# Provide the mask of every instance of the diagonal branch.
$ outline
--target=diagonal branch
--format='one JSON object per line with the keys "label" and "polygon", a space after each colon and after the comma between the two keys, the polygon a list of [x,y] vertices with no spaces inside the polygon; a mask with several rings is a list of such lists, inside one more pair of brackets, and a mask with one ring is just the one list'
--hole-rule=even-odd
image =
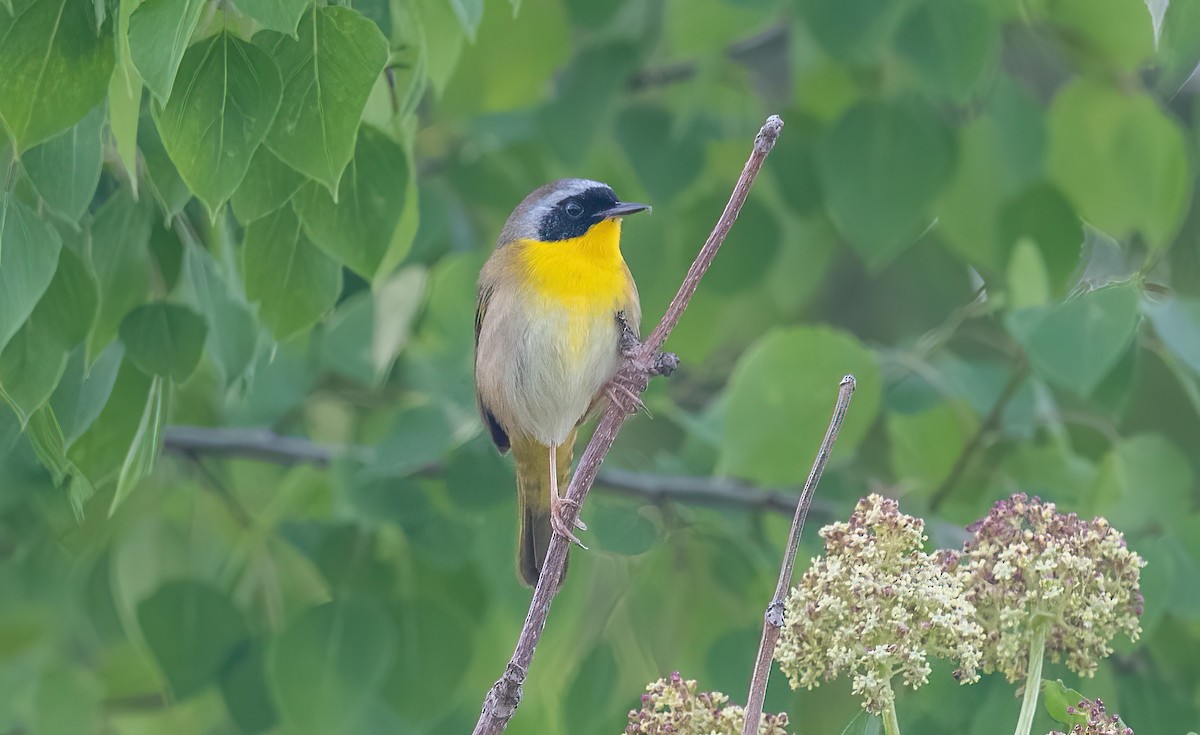
{"label": "diagonal branch", "polygon": [[[664,342],[676,325],[730,230],[766,157],[773,148],[784,122],[777,116],[770,116],[757,135],[752,152],[716,225],[701,249],[662,319],[627,365],[641,372],[640,388],[656,371]],[[474,735],[496,735],[504,730],[520,702],[522,685],[532,660],[565,567],[569,542],[559,534],[554,534],[523,626],[514,651],[503,673],[486,695]],[[577,514],[595,480],[601,463],[611,447],[627,416],[614,402],[606,409],[573,475],[566,498]]]}
{"label": "diagonal branch", "polygon": [[797,504],[774,595],[766,610],[762,636],[754,669],[746,709],[742,735],[757,735],[773,656],[784,621],[784,609],[785,599],[791,584],[795,559],[804,524],[817,487],[839,433],[856,386],[855,377],[847,374],[841,381],[836,405],[827,430]]}

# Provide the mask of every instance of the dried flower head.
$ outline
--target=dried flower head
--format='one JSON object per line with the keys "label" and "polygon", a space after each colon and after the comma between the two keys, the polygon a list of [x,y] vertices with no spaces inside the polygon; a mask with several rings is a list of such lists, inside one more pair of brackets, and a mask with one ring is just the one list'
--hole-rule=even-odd
{"label": "dried flower head", "polygon": [[952,659],[960,664],[955,676],[963,683],[975,681],[982,633],[964,596],[960,578],[944,570],[938,555],[924,553],[925,536],[923,520],[899,513],[897,502],[874,494],[860,501],[848,522],[828,525],[819,532],[825,541],[825,555],[815,558],[788,600],[781,639],[775,655],[793,688],[810,688],[845,673],[853,677],[853,692],[863,697],[865,709],[878,714],[895,700],[890,680],[898,673],[913,689],[927,682],[929,672],[928,655]]}
{"label": "dried flower head", "polygon": [[1059,514],[1054,504],[1018,493],[1007,500],[998,501],[986,517],[968,528],[974,535],[956,561],[968,595],[986,632],[983,653],[984,671],[1002,671],[1011,682],[1026,676],[1028,650],[1036,625],[1046,625],[1046,649],[1056,661],[1065,659],[1068,667],[1080,675],[1094,675],[1099,661],[1113,652],[1108,642],[1120,631],[1136,641],[1140,632],[1138,618],[1144,609],[1139,587],[1139,576],[1144,560],[1126,547],[1124,536],[1100,517],[1087,522],[1074,514]]}
{"label": "dried flower head", "polygon": [[[697,692],[697,681],[684,679],[676,672],[667,679],[661,679],[647,686],[646,693],[642,697],[642,709],[630,711],[625,735],[741,735],[745,717],[743,707],[728,704],[728,697],[720,692]],[[760,735],[788,735],[784,729],[788,722],[786,714],[772,715],[764,713],[759,730]]]}
{"label": "dried flower head", "polygon": [[[1087,724],[1076,724],[1071,729],[1069,735],[1135,735],[1134,731],[1123,723],[1117,714],[1109,715],[1103,702],[1099,699],[1092,701],[1084,698],[1075,707],[1067,707],[1068,714],[1083,714],[1089,718]],[[1068,735],[1055,730],[1047,735]]]}

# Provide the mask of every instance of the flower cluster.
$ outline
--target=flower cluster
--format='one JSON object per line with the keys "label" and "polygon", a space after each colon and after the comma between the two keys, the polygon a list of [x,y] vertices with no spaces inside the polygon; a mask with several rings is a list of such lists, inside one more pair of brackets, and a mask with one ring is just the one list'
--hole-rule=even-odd
{"label": "flower cluster", "polygon": [[853,676],[853,691],[864,698],[864,708],[876,714],[893,705],[892,677],[899,673],[913,689],[926,682],[929,672],[928,655],[955,660],[960,664],[955,676],[963,683],[977,680],[982,632],[964,595],[961,578],[945,570],[939,555],[925,553],[924,521],[900,513],[896,501],[874,494],[860,501],[848,522],[829,525],[821,530],[826,554],[815,559],[787,602],[785,624],[775,656],[793,686],[810,688],[844,673]]}
{"label": "flower cluster", "polygon": [[949,566],[956,568],[986,634],[983,649],[984,671],[1001,671],[1011,681],[1025,677],[1030,644],[1037,626],[1046,626],[1046,648],[1056,661],[1065,658],[1068,668],[1082,675],[1093,675],[1100,660],[1113,652],[1108,642],[1120,631],[1136,641],[1140,631],[1138,620],[1143,606],[1138,577],[1145,561],[1126,547],[1124,537],[1101,517],[1087,522],[1074,514],[1059,514],[1054,504],[1017,494],[1006,500],[998,501],[985,518],[968,528],[974,534],[961,555],[948,555]]}
{"label": "flower cluster", "polygon": [[[1085,698],[1074,707],[1068,707],[1068,714],[1083,714],[1089,717],[1087,724],[1076,724],[1070,731],[1070,735],[1134,735],[1134,731],[1123,723],[1117,714],[1109,715],[1103,702],[1099,699],[1092,701]],[[1061,732],[1052,732],[1047,735],[1069,735]]]}
{"label": "flower cluster", "polygon": [[[642,709],[630,711],[625,735],[741,735],[745,718],[743,707],[728,704],[728,697],[720,692],[697,692],[697,681],[683,680],[679,673],[673,673],[669,679],[661,679],[649,685],[642,699]],[[772,715],[764,713],[759,730],[760,735],[788,735],[784,729],[788,722],[786,714]]]}

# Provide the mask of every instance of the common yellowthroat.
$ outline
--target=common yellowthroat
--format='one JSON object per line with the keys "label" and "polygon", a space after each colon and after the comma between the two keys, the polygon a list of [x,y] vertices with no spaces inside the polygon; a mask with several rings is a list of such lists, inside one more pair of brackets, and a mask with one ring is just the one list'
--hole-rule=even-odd
{"label": "common yellowthroat", "polygon": [[[561,179],[533,191],[512,211],[480,276],[475,327],[475,378],[479,411],[495,445],[503,453],[512,450],[516,466],[519,519],[518,572],[525,584],[536,586],[553,531],[582,546],[566,518],[567,502],[559,493],[569,478],[577,426],[610,399],[638,399],[626,389],[609,385],[623,363],[622,345],[636,340],[640,319],[638,290],[620,251],[622,217],[650,209],[648,205],[620,201],[608,185],[585,179]],[[586,525],[576,519],[575,527],[586,531]]]}

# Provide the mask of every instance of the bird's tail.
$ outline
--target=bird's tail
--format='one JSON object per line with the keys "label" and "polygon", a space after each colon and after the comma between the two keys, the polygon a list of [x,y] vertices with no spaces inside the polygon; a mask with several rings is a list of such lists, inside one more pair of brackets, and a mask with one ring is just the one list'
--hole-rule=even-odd
{"label": "bird's tail", "polygon": [[[552,534],[550,497],[551,489],[549,474],[549,452],[547,447],[534,441],[514,439],[512,448],[516,464],[518,498],[519,528],[517,562],[518,572],[524,583],[532,587],[536,585],[545,560]],[[566,441],[557,448],[556,464],[560,494],[565,495],[570,478],[575,434],[573,430]]]}

